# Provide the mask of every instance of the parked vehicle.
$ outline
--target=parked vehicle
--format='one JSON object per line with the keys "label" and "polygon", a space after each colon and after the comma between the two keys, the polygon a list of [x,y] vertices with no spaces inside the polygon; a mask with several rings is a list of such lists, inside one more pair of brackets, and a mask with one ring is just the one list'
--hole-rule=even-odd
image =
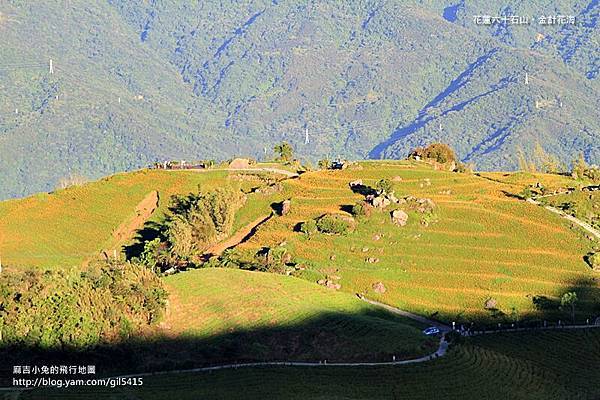
{"label": "parked vehicle", "polygon": [[431,326],[433,327],[429,327],[424,330],[423,333],[428,336],[433,336],[438,334],[441,332],[439,328],[435,327]]}

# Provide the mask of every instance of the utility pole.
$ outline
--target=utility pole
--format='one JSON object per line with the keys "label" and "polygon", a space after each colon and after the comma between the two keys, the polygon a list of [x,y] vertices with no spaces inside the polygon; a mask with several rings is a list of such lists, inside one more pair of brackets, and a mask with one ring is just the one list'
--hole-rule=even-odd
{"label": "utility pole", "polygon": [[54,72],[53,64],[53,60],[51,58],[49,61],[49,74],[53,74]]}

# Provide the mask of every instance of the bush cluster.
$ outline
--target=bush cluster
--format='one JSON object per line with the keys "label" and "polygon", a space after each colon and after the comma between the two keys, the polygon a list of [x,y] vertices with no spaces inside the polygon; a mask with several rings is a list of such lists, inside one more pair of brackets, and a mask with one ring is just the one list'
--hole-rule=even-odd
{"label": "bush cluster", "polygon": [[227,236],[232,229],[235,213],[243,204],[246,196],[241,192],[222,188],[218,188],[210,192],[191,194],[184,196],[173,196],[166,220],[159,228],[160,236],[151,241],[146,241],[139,261],[153,270],[162,271],[171,268],[179,268],[194,265],[196,257],[200,255],[210,247]]}
{"label": "bush cluster", "polygon": [[162,315],[166,303],[167,293],[158,277],[142,265],[130,263],[105,261],[92,264],[81,272],[71,272],[63,270],[3,272],[0,281],[0,318],[1,346],[21,345],[45,349],[72,347],[77,348],[87,348],[102,343],[126,338],[135,331],[158,321]]}
{"label": "bush cluster", "polygon": [[439,143],[434,143],[424,147],[419,147],[415,149],[409,154],[409,158],[414,158],[419,157],[422,159],[434,160],[440,163],[456,162],[457,158],[455,152],[447,144]]}
{"label": "bush cluster", "polygon": [[316,222],[316,226],[319,232],[327,234],[341,235],[345,234],[349,231],[350,227],[349,221],[342,216],[337,214],[326,214],[318,219]]}

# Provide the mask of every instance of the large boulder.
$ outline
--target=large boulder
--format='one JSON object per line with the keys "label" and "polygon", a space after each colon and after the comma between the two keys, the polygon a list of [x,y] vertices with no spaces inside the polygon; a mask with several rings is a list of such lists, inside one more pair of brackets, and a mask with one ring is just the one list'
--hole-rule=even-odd
{"label": "large boulder", "polygon": [[391,204],[391,202],[387,197],[383,196],[378,196],[373,198],[372,203],[373,207],[378,208],[384,208]]}
{"label": "large boulder", "polygon": [[289,199],[282,202],[281,211],[281,215],[283,216],[287,215],[290,211],[291,207],[291,200]]}
{"label": "large boulder", "polygon": [[400,226],[404,226],[407,224],[408,218],[409,217],[407,213],[402,210],[393,210],[391,214],[392,222],[397,225]]}
{"label": "large boulder", "polygon": [[251,163],[252,162],[248,159],[244,158],[237,158],[233,160],[232,160],[230,164],[229,163],[229,168],[234,169],[245,169],[250,167]]}
{"label": "large boulder", "polygon": [[498,309],[497,308],[497,300],[493,298],[489,298],[485,301],[484,305],[484,308],[490,310]]}

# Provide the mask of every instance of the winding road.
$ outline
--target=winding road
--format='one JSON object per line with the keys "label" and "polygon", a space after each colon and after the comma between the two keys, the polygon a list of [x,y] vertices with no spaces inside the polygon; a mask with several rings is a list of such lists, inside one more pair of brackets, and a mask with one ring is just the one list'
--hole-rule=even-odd
{"label": "winding road", "polygon": [[[538,201],[532,198],[528,198],[527,201],[528,202],[535,205],[544,207],[546,209],[574,223],[579,226],[593,235],[600,240],[600,231],[596,229],[588,223],[568,214],[563,211],[551,206],[544,206]],[[543,197],[549,197],[548,195]]]}

